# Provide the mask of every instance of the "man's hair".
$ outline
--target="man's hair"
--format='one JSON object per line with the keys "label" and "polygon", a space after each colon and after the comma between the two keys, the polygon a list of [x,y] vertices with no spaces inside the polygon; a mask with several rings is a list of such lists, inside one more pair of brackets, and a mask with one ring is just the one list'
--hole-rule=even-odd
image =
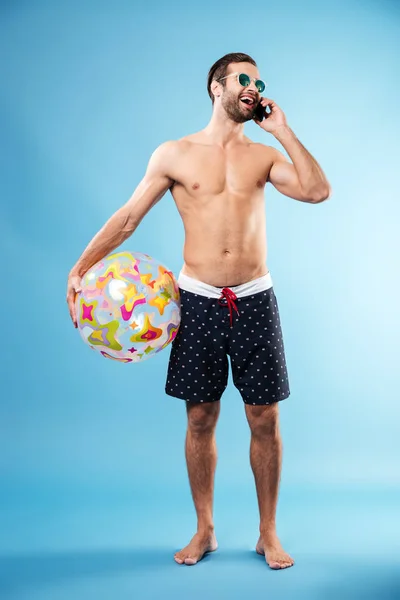
{"label": "man's hair", "polygon": [[[214,102],[214,96],[211,90],[211,84],[213,80],[218,80],[226,75],[229,64],[234,63],[247,62],[257,66],[255,60],[248,55],[243,53],[229,53],[224,56],[215,62],[209,71],[208,75],[207,84],[207,88],[208,92],[213,104]],[[226,80],[220,82],[225,88]]]}

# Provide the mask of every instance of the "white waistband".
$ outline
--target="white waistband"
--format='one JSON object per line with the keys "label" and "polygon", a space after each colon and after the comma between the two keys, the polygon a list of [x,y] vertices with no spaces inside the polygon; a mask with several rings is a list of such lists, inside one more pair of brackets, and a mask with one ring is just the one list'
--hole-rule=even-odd
{"label": "white waistband", "polygon": [[[220,298],[222,293],[222,287],[216,287],[186,275],[180,271],[178,278],[178,286],[182,289],[197,294],[208,297],[216,298]],[[248,296],[268,289],[273,286],[272,278],[269,271],[267,274],[243,284],[231,287],[230,288],[236,295],[238,298]]]}

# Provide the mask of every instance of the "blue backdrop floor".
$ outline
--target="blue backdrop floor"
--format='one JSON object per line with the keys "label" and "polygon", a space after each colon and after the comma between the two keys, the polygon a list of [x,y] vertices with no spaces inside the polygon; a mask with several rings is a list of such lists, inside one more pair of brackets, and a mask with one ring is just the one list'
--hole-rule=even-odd
{"label": "blue backdrop floor", "polygon": [[13,600],[154,599],[245,599],[262,594],[271,598],[319,600],[393,600],[400,597],[399,490],[290,488],[281,490],[278,516],[279,532],[283,545],[297,561],[293,568],[279,572],[271,571],[253,549],[257,538],[257,510],[254,490],[220,486],[215,498],[215,520],[219,549],[194,567],[180,566],[173,561],[173,553],[187,543],[194,532],[194,516],[187,487],[182,485],[182,491],[152,487],[144,490],[121,486],[74,487],[48,481],[37,486],[9,483],[1,502],[1,530],[0,553],[1,598]]}

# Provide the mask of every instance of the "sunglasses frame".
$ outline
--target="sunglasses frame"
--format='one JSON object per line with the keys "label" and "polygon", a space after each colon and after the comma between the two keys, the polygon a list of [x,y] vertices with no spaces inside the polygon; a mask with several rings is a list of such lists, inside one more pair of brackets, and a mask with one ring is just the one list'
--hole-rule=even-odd
{"label": "sunglasses frame", "polygon": [[[228,78],[233,76],[237,76],[238,83],[243,87],[248,87],[252,81],[253,81],[257,89],[258,93],[262,94],[265,90],[268,84],[262,80],[251,77],[245,73],[239,72],[234,72],[224,77],[217,80],[217,81],[221,81]],[[249,80],[249,82],[247,85],[243,85],[240,81],[239,77],[242,75],[246,76]],[[261,91],[258,90],[257,82],[261,82],[264,86],[264,89]]]}

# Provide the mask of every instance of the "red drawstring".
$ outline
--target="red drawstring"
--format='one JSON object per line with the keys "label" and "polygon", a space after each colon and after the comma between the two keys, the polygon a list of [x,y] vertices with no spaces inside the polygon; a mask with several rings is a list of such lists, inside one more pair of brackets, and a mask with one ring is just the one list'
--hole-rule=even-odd
{"label": "red drawstring", "polygon": [[[229,307],[230,315],[230,325],[232,328],[232,317],[233,315],[232,310],[232,306],[236,311],[239,316],[239,312],[237,307],[234,301],[238,298],[237,297],[236,295],[230,288],[226,287],[222,289],[222,293],[220,299],[219,297],[218,301],[221,306],[227,306]],[[225,298],[227,300],[227,304],[221,302],[221,301],[221,300]]]}

